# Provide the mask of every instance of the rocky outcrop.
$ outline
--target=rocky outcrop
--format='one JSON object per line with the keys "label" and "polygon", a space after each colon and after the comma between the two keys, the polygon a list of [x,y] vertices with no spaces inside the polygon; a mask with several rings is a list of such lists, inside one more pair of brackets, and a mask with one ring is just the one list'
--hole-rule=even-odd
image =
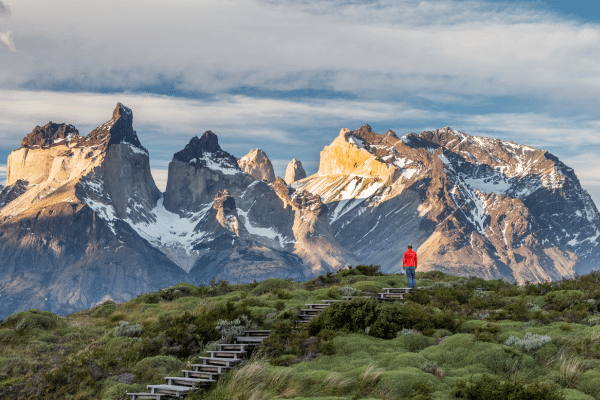
{"label": "rocky outcrop", "polygon": [[261,149],[256,149],[250,151],[247,155],[237,160],[240,168],[258,180],[264,180],[270,183],[275,182],[275,176],[272,164],[266,154]]}
{"label": "rocky outcrop", "polygon": [[48,148],[53,146],[64,145],[69,145],[73,140],[75,145],[80,144],[83,138],[79,134],[78,130],[72,125],[49,122],[49,123],[42,127],[38,126],[22,140],[21,147],[32,149]]}
{"label": "rocky outcrop", "polygon": [[[200,138],[192,138],[182,151],[176,153],[170,165],[167,186],[163,199],[151,211],[153,222],[148,224],[132,222],[131,226],[144,238],[190,274],[195,282],[209,282],[214,275],[230,281],[241,282],[263,278],[267,276],[300,279],[311,277],[318,272],[335,270],[348,264],[344,257],[352,257],[333,237],[325,212],[318,212],[311,217],[311,207],[305,203],[295,204],[294,192],[280,177],[271,184],[263,179],[257,179],[240,169],[235,158],[220,148],[215,133],[208,131]],[[316,247],[322,242],[329,246],[327,253],[321,254]],[[252,158],[262,165],[267,158],[260,156]]]}
{"label": "rocky outcrop", "polygon": [[302,163],[294,158],[288,165],[286,169],[285,176],[285,182],[289,185],[296,181],[306,178],[306,173],[302,166]]}
{"label": "rocky outcrop", "polygon": [[156,204],[160,194],[151,177],[147,151],[142,147],[132,126],[133,112],[118,103],[111,120],[83,138],[72,125],[50,123],[43,127],[36,127],[23,141],[21,147],[8,156],[7,185],[0,195],[0,293],[4,300],[0,309],[0,318],[13,312],[34,307],[63,314],[90,307],[106,297],[123,302],[141,293],[189,279],[187,274],[134,231],[127,221],[148,222],[148,211]]}
{"label": "rocky outcrop", "polygon": [[206,131],[201,138],[193,137],[184,149],[176,153],[169,165],[167,185],[164,195],[164,207],[171,212],[183,215],[190,212],[198,212],[211,203],[218,192],[224,189],[238,191],[248,186],[254,179],[241,171],[234,156],[222,150],[218,143],[218,138],[212,131]]}
{"label": "rocky outcrop", "polygon": [[379,136],[366,125],[354,131],[343,129],[333,143],[322,151],[319,173],[294,184],[298,190],[306,190],[319,195],[328,206],[330,221],[337,239],[356,254],[362,262],[380,264],[386,272],[400,272],[402,253],[407,243],[419,245],[420,270],[435,269],[456,274],[508,279],[520,282],[549,280],[588,272],[598,265],[594,259],[599,254],[600,217],[588,194],[582,189],[572,170],[545,151],[497,140],[470,136],[450,128],[407,135],[401,138],[391,131]]}

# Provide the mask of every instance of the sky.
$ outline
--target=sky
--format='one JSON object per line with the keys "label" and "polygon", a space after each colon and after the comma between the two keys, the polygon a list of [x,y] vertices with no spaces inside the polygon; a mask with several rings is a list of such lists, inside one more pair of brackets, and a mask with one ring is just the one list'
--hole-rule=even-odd
{"label": "sky", "polygon": [[400,136],[449,126],[467,134],[497,138],[546,150],[574,169],[581,183],[600,207],[600,2],[569,0],[546,1],[396,0],[390,1],[318,0],[180,0],[173,2],[150,0],[106,0],[102,2],[77,2],[62,0],[0,0],[0,184],[5,180],[7,156],[35,126],[53,122],[74,124],[83,136],[110,118],[117,101],[133,109],[134,126],[143,145],[149,150],[152,172],[160,188],[165,189],[168,162],[192,137],[210,129],[217,134],[222,148],[239,158],[257,147],[265,151],[272,161],[277,175],[283,176],[291,158],[300,160],[309,175],[318,170],[319,152],[337,136],[341,128],[356,129],[367,123],[379,134],[391,129]]}

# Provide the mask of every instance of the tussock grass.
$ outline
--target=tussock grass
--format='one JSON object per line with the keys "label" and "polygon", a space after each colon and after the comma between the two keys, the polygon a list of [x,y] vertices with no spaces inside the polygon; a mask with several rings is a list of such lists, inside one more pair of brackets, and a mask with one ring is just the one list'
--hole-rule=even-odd
{"label": "tussock grass", "polygon": [[[376,266],[365,266],[333,274],[329,274],[301,283],[278,279],[235,286],[221,280],[202,287],[184,283],[145,295],[126,303],[105,302],[97,307],[61,318],[50,313],[32,310],[10,316],[0,327],[0,388],[9,387],[22,398],[45,399],[65,398],[122,400],[126,391],[144,391],[145,385],[160,383],[165,375],[178,375],[225,334],[235,332],[236,319],[244,315],[259,329],[282,328],[281,332],[269,349],[229,373],[214,387],[192,394],[193,399],[342,399],[365,398],[392,399],[454,399],[451,386],[462,380],[477,385],[487,375],[490,382],[524,382],[535,384],[553,381],[563,389],[567,399],[600,398],[600,323],[596,323],[599,314],[600,273],[594,273],[571,280],[519,286],[502,281],[450,276],[437,271],[418,273],[418,284],[427,288],[410,294],[404,302],[382,304],[365,302],[338,308],[336,312],[304,329],[293,327],[297,312],[307,303],[316,303],[323,299],[341,298],[341,294],[379,291],[383,287],[406,287],[405,275],[386,275],[378,273]],[[516,341],[529,340],[537,335],[549,337],[551,341],[540,347],[506,346],[505,342],[513,335]],[[222,331],[216,329],[220,318]],[[538,385],[534,389],[548,389]]]}

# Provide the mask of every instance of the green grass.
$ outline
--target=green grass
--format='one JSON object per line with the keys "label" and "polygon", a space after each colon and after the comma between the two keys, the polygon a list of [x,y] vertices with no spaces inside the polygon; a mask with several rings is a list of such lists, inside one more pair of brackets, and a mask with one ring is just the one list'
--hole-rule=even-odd
{"label": "green grass", "polygon": [[[600,297],[600,274],[594,273],[571,280],[519,286],[501,281],[450,276],[436,271],[418,274],[418,283],[427,288],[407,296],[407,301],[383,304],[357,301],[329,309],[303,329],[293,327],[297,312],[307,303],[316,303],[326,299],[338,299],[352,288],[359,293],[376,292],[385,287],[405,287],[405,275],[381,275],[375,266],[364,266],[335,274],[327,274],[303,283],[275,278],[243,285],[231,285],[222,280],[200,287],[185,283],[144,295],[125,303],[106,302],[98,307],[62,317],[46,312],[31,310],[11,315],[0,327],[0,390],[10,390],[23,398],[122,399],[127,391],[145,391],[145,385],[163,383],[162,376],[179,374],[221,336],[215,329],[217,319],[233,320],[245,314],[258,329],[273,329],[272,337],[252,359],[230,372],[213,387],[191,394],[190,399],[408,399],[456,399],[458,387],[466,397],[469,391],[492,384],[512,390],[517,382],[526,382],[530,392],[550,390],[560,399],[600,399],[600,331],[598,301]],[[504,344],[509,337],[525,338],[526,333],[551,337],[550,343],[530,351]],[[115,328],[122,321],[143,327],[136,337],[114,336]]]}

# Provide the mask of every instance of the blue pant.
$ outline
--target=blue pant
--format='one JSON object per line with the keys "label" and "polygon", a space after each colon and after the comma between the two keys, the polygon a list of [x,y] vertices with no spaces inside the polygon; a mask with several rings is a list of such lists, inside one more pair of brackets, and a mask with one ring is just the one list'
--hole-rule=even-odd
{"label": "blue pant", "polygon": [[408,284],[408,288],[414,288],[416,285],[416,276],[415,278],[416,271],[416,267],[405,267],[406,275]]}

